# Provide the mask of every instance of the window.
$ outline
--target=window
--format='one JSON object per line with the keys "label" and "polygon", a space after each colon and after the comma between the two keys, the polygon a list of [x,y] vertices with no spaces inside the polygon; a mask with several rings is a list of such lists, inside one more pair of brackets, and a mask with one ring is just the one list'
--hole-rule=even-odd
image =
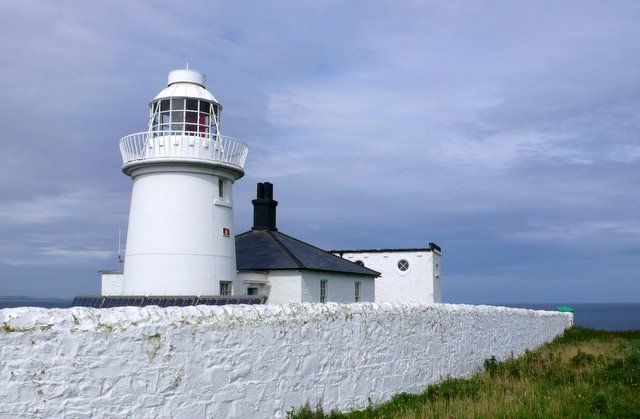
{"label": "window", "polygon": [[361,296],[360,298],[360,294],[361,282],[357,281],[355,283],[355,302],[360,302]]}
{"label": "window", "polygon": [[320,301],[321,303],[325,303],[327,298],[327,281],[325,280],[321,280],[320,283]]}
{"label": "window", "polygon": [[258,295],[258,288],[254,287],[248,287],[247,290],[247,295]]}
{"label": "window", "polygon": [[409,268],[409,263],[406,259],[402,259],[398,261],[397,266],[400,271],[404,272],[408,270]]}
{"label": "window", "polygon": [[231,288],[232,282],[230,281],[220,281],[219,286],[220,284],[220,291],[219,293],[221,296],[226,295],[231,295]]}
{"label": "window", "polygon": [[[218,132],[217,114],[218,108],[210,102],[195,99],[185,98],[172,98],[170,99],[163,99],[153,103],[150,106],[150,129],[154,132],[160,132],[156,135],[162,135],[161,131],[183,132],[189,135],[196,135],[207,136],[204,134],[214,133]],[[170,135],[165,132],[164,135]]]}
{"label": "window", "polygon": [[359,265],[359,266],[363,267],[365,266],[363,262],[361,260],[357,260],[356,262],[355,260],[355,264]]}
{"label": "window", "polygon": [[225,197],[224,196],[224,183],[223,179],[218,178],[218,196],[221,198]]}
{"label": "window", "polygon": [[196,99],[187,99],[186,102],[186,109],[189,110],[198,111],[198,100]]}

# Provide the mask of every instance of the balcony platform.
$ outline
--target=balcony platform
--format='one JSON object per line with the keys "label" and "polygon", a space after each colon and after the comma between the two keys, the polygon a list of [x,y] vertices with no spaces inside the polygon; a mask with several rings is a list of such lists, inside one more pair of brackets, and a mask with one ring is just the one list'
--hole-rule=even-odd
{"label": "balcony platform", "polygon": [[119,142],[123,163],[123,171],[127,174],[134,166],[147,164],[172,162],[183,163],[193,163],[211,165],[239,172],[244,175],[244,165],[248,152],[248,146],[239,140],[226,136],[204,133],[176,131],[144,132],[131,134],[122,138]]}

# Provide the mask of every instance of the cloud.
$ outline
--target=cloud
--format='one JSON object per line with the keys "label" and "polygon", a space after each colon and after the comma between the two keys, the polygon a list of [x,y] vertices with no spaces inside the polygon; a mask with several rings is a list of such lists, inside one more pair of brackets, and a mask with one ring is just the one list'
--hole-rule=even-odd
{"label": "cloud", "polygon": [[[437,241],[445,250],[445,277],[468,279],[445,284],[445,297],[471,301],[478,293],[473,277],[501,297],[536,298],[550,300],[559,284],[580,283],[585,299],[599,299],[599,278],[615,264],[620,299],[636,289],[637,252],[622,251],[640,247],[636,210],[640,205],[636,187],[640,178],[640,89],[637,7],[633,2],[498,3],[456,2],[256,3],[250,7],[236,2],[137,3],[82,4],[63,2],[5,2],[0,8],[0,52],[7,62],[0,72],[0,145],[0,252],[0,293],[81,293],[95,277],[95,270],[114,261],[115,231],[126,225],[131,181],[119,171],[118,138],[145,129],[148,100],[164,86],[167,72],[187,62],[207,73],[209,88],[223,103],[223,132],[247,142],[251,148],[245,176],[234,187],[237,230],[248,228],[256,180],[275,180],[280,226],[287,232],[324,247],[403,247]],[[607,242],[607,248],[594,257],[584,242]],[[541,260],[541,245],[556,249]],[[526,287],[527,279],[538,281],[539,288]],[[598,261],[586,268],[586,258]],[[9,285],[5,278],[22,279]]]}

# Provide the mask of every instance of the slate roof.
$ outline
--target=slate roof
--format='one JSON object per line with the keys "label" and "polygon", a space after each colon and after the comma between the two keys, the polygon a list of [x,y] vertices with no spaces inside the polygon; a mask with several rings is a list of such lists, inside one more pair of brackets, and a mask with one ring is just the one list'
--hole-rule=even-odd
{"label": "slate roof", "polygon": [[237,269],[241,271],[281,270],[309,270],[364,275],[378,277],[381,273],[359,265],[275,230],[250,230],[235,237]]}

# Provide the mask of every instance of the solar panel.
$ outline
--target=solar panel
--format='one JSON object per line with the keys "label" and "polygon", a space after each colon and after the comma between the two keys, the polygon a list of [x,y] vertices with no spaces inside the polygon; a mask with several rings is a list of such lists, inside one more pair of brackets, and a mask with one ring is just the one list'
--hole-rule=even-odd
{"label": "solar panel", "polygon": [[162,297],[149,296],[144,299],[142,306],[150,306],[154,305],[156,306],[160,306]]}
{"label": "solar panel", "polygon": [[194,296],[189,296],[191,297],[177,297],[175,300],[175,305],[178,306],[184,307],[185,306],[190,306],[194,305],[198,297]]}
{"label": "solar panel", "polygon": [[168,307],[177,306],[181,307],[194,305],[197,298],[196,296],[147,296],[142,305],[147,306],[155,305],[161,307]]}
{"label": "solar panel", "polygon": [[267,296],[202,296],[200,297],[192,296],[89,296],[79,296],[74,298],[72,306],[90,307],[97,308],[106,308],[130,306],[140,307],[143,306],[176,307],[180,307],[196,305],[215,305],[219,306],[226,305],[246,304],[253,305],[266,303]]}
{"label": "solar panel", "polygon": [[105,297],[99,296],[101,297],[91,296],[79,296],[74,298],[71,306],[74,307],[78,306],[83,307],[99,308],[101,307]]}
{"label": "solar panel", "polygon": [[259,304],[266,304],[266,296],[202,296],[197,299],[195,305],[218,305],[241,304],[248,304],[252,305]]}
{"label": "solar panel", "polygon": [[129,306],[133,306],[138,307],[142,306],[143,302],[146,298],[143,296],[106,296],[101,308],[108,308]]}

